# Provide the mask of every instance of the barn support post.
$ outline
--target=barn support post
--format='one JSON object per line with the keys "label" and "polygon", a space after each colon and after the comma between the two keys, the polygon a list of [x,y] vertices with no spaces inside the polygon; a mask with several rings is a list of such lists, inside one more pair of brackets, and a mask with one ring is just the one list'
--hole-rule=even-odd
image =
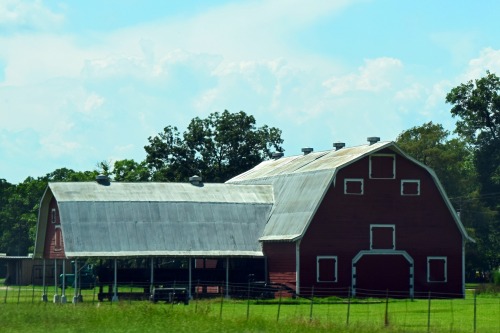
{"label": "barn support post", "polygon": [[150,296],[152,296],[154,287],[154,260],[153,256],[150,260]]}
{"label": "barn support post", "polygon": [[78,260],[75,258],[74,264],[75,262],[74,281],[74,291],[73,304],[79,303],[78,302],[78,270],[79,272],[78,264]]}
{"label": "barn support post", "polygon": [[189,260],[188,269],[188,295],[189,299],[192,299],[192,293],[191,295],[192,285],[192,258],[189,257],[188,262]]}
{"label": "barn support post", "polygon": [[463,237],[462,242],[462,297],[465,298],[465,240]]}
{"label": "barn support post", "polygon": [[66,270],[65,272],[66,261],[64,258],[62,261],[62,280],[61,299],[61,303],[64,304],[67,302],[66,293],[65,295],[66,289]]}
{"label": "barn support post", "polygon": [[42,302],[46,302],[48,301],[46,291],[46,263],[45,259],[43,259],[42,266],[42,286],[43,290],[42,291]]}
{"label": "barn support post", "polygon": [[296,243],[296,295],[300,295],[300,240],[297,240]]}
{"label": "barn support post", "polygon": [[227,257],[226,260],[226,279],[225,296],[227,298],[229,298],[229,257]]}
{"label": "barn support post", "polygon": [[114,259],[114,276],[113,293],[112,302],[116,302],[118,301],[117,288],[117,259]]}
{"label": "barn support post", "polygon": [[54,259],[54,281],[55,293],[53,299],[53,303],[59,303],[60,299],[58,293],[58,289],[57,272],[57,259]]}

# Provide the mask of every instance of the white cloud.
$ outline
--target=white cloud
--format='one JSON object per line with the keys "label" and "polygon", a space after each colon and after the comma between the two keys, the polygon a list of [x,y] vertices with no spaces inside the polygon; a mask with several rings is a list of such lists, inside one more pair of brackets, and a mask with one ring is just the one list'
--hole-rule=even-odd
{"label": "white cloud", "polygon": [[469,80],[478,79],[485,76],[487,70],[500,75],[500,50],[496,50],[489,47],[481,50],[479,57],[471,59],[468,64],[468,68],[465,73],[462,77],[461,80],[465,82]]}
{"label": "white cloud", "polygon": [[44,6],[41,0],[30,1],[28,0],[2,0],[0,3],[0,27],[11,29],[25,29],[48,30],[61,25],[64,21],[64,15],[52,11],[48,8]]}
{"label": "white cloud", "polygon": [[328,88],[333,95],[341,95],[353,91],[365,91],[376,92],[387,89],[394,85],[394,80],[399,79],[399,75],[403,66],[402,62],[398,59],[383,57],[382,58],[370,59],[365,60],[364,66],[359,67],[357,72],[340,77],[334,77],[324,82],[324,86]]}

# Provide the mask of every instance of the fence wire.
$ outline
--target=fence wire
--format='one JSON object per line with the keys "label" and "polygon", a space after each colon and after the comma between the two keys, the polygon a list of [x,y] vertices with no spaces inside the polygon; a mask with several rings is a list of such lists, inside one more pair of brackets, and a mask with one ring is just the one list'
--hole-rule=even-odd
{"label": "fence wire", "polygon": [[[124,283],[117,285],[116,294],[118,302],[152,301],[151,295],[154,290],[168,290],[167,296],[156,300],[162,304],[175,305],[183,302],[179,295],[186,292],[187,300],[185,307],[175,306],[176,311],[189,311],[206,315],[216,318],[235,318],[251,320],[256,318],[279,321],[296,320],[343,324],[350,326],[364,325],[387,326],[406,331],[492,332],[500,332],[500,295],[492,293],[479,293],[475,290],[468,290],[464,299],[462,295],[431,292],[416,292],[412,298],[405,297],[405,293],[392,292],[377,290],[357,290],[357,297],[350,297],[350,290],[343,288],[332,289],[318,288],[303,291],[302,295],[295,295],[292,290],[279,286],[271,286],[258,283],[234,284],[199,281],[192,281],[190,290],[188,281],[156,281],[154,287],[148,284]],[[112,304],[115,288],[108,285],[76,290],[70,286],[63,291],[60,286],[53,286],[0,286],[0,310],[2,304],[36,304],[43,302],[60,304],[65,301],[69,304],[93,304],[99,302]],[[328,293],[347,296],[322,296]]]}

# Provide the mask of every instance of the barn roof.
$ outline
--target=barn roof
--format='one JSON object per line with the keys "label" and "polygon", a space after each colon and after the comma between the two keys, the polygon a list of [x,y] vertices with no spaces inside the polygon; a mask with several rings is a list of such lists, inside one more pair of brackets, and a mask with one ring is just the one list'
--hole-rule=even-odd
{"label": "barn roof", "polygon": [[273,185],[276,200],[269,220],[260,239],[262,241],[271,241],[275,240],[290,241],[299,239],[303,236],[314,216],[328,189],[334,180],[338,170],[371,154],[384,149],[389,148],[420,166],[428,171],[436,184],[461,233],[466,239],[471,240],[459,219],[434,171],[406,154],[394,142],[386,141],[372,144],[321,152],[317,152],[265,161],[250,170],[231,179],[226,183],[235,184],[266,184]]}
{"label": "barn roof", "polygon": [[[48,204],[53,197],[57,200],[58,204],[65,251],[67,257],[75,257],[154,256],[263,256],[258,239],[262,233],[273,204],[272,188],[266,185],[248,186],[240,186],[228,184],[205,184],[197,186],[186,183],[110,183],[106,186],[91,182],[79,183],[50,183],[40,205],[45,208],[45,212],[40,211],[40,216],[48,216]],[[35,250],[35,256],[39,257],[43,255],[44,226],[39,225]],[[44,219],[39,219],[39,224],[43,223]]]}

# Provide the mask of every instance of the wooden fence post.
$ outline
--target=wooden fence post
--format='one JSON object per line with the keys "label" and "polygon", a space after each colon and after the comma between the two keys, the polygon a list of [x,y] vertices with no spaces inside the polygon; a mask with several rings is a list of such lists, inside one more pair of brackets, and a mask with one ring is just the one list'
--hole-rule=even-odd
{"label": "wooden fence post", "polygon": [[386,297],[385,310],[384,323],[386,327],[389,326],[389,322],[388,307],[388,300],[389,296],[388,289],[386,289]]}
{"label": "wooden fence post", "polygon": [[347,311],[346,326],[350,325],[349,324],[350,312],[351,296],[351,287],[349,287],[348,290],[348,298]]}
{"label": "wooden fence post", "polygon": [[477,291],[475,288],[474,293],[474,319],[473,328],[474,333],[476,332],[477,324],[476,326],[477,316]]}
{"label": "wooden fence post", "polygon": [[429,291],[428,294],[428,313],[427,328],[427,332],[430,332],[430,327],[431,311],[431,291]]}
{"label": "wooden fence post", "polygon": [[311,295],[310,312],[310,321],[312,321],[313,313],[314,296],[314,285],[312,286]]}
{"label": "wooden fence post", "polygon": [[279,301],[278,306],[277,317],[276,321],[278,322],[280,317],[280,312],[282,296],[282,288],[280,285],[279,296]]}

